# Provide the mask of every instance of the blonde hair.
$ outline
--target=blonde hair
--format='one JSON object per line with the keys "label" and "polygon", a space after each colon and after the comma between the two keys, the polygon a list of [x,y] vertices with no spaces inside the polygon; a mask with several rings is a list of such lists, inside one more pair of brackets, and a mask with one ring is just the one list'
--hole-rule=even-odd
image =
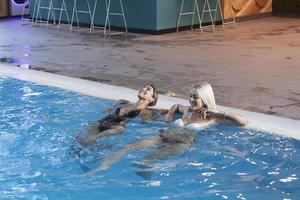
{"label": "blonde hair", "polygon": [[191,95],[195,95],[200,98],[201,98],[204,104],[207,108],[212,110],[216,110],[217,108],[215,100],[215,98],[212,87],[209,83],[205,82],[201,82],[203,83],[199,83],[192,86],[190,93]]}

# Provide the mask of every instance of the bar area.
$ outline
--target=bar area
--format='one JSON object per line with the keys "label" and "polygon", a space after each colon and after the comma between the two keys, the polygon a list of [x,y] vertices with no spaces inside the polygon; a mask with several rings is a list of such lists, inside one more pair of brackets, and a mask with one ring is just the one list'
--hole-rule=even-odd
{"label": "bar area", "polygon": [[[104,33],[114,30],[128,32],[135,32],[155,34],[168,33],[182,30],[195,29],[205,27],[210,26],[214,31],[217,24],[223,25],[223,29],[227,23],[231,23],[236,24],[236,18],[241,19],[251,19],[251,16],[257,17],[257,15],[266,16],[270,16],[272,12],[272,5],[274,9],[273,15],[297,15],[298,2],[282,4],[286,1],[277,0],[272,3],[272,0],[3,0],[0,4],[0,17],[8,17],[23,16],[29,15],[30,21],[37,24],[41,22],[58,25],[58,27],[67,25],[71,30],[76,27],[89,27],[91,32],[98,28],[104,29]],[[289,5],[289,9],[285,9],[287,6],[280,5]]]}
{"label": "bar area", "polygon": [[[30,17],[40,20],[44,20],[55,21],[56,23],[67,24],[77,26],[77,21],[81,26],[92,27],[103,27],[110,24],[109,28],[117,29],[121,30],[127,28],[129,32],[140,32],[156,34],[176,31],[178,26],[179,29],[186,29],[192,25],[196,28],[199,27],[199,19],[201,18],[202,24],[208,23],[212,23],[212,17],[215,22],[221,19],[220,11],[218,5],[218,0],[136,0],[31,0],[30,7]],[[217,9],[213,16],[211,16],[207,13],[202,13],[204,5],[206,1],[209,2],[210,9]],[[186,13],[181,16],[180,22],[178,22],[179,12]]]}

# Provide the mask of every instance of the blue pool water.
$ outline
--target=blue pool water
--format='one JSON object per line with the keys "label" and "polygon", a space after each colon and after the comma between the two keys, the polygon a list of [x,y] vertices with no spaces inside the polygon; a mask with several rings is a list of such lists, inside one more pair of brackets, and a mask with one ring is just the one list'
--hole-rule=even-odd
{"label": "blue pool water", "polygon": [[102,158],[112,152],[121,148],[126,144],[158,133],[159,129],[171,126],[160,120],[149,123],[144,123],[136,119],[127,124],[125,132],[121,135],[100,139],[95,147],[81,150],[80,156],[73,154],[77,144],[75,135],[84,134],[92,122],[105,116],[104,109],[111,106],[111,101],[86,96],[71,92],[0,76],[0,199],[151,199],[271,199],[300,199],[300,141],[250,130],[245,130],[234,127],[219,125],[198,132],[195,144],[186,152],[180,155],[154,163],[154,167],[150,169],[140,169],[133,165],[134,161],[138,161],[154,149],[147,149],[130,153],[106,171],[89,177],[80,177],[81,174],[100,165]]}

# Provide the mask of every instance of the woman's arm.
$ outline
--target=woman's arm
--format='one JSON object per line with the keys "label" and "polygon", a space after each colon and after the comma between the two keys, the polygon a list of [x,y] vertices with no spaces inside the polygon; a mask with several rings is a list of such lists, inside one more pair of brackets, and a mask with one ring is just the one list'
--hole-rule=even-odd
{"label": "woman's arm", "polygon": [[248,119],[242,115],[235,113],[229,113],[223,112],[225,113],[220,112],[208,111],[207,113],[209,116],[210,117],[217,119],[218,121],[227,122],[231,123],[238,126],[246,126],[248,123]]}
{"label": "woman's arm", "polygon": [[139,115],[139,116],[141,119],[141,120],[145,122],[154,120],[154,119],[158,118],[158,116],[155,112],[154,110],[144,109],[146,110],[142,110]]}
{"label": "woman's arm", "polygon": [[149,109],[145,109],[141,111],[139,116],[142,120],[143,121],[150,121],[160,119],[162,116],[167,114],[169,110],[165,109],[159,109],[161,110],[153,109],[147,108]]}
{"label": "woman's arm", "polygon": [[170,108],[168,113],[166,114],[166,118],[165,118],[167,122],[171,122],[173,120],[174,114],[179,112],[180,113],[184,113],[184,112],[187,107],[179,104],[176,104],[174,105]]}

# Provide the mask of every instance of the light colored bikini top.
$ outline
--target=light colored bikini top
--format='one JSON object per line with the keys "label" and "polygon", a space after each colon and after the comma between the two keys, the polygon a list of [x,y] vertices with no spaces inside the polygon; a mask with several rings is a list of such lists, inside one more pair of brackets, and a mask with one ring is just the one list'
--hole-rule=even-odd
{"label": "light colored bikini top", "polygon": [[178,119],[174,122],[177,126],[182,127],[184,127],[190,129],[196,130],[200,130],[205,128],[213,123],[214,122],[202,123],[204,124],[196,123],[191,123],[186,125],[185,126],[183,121],[182,119]]}

